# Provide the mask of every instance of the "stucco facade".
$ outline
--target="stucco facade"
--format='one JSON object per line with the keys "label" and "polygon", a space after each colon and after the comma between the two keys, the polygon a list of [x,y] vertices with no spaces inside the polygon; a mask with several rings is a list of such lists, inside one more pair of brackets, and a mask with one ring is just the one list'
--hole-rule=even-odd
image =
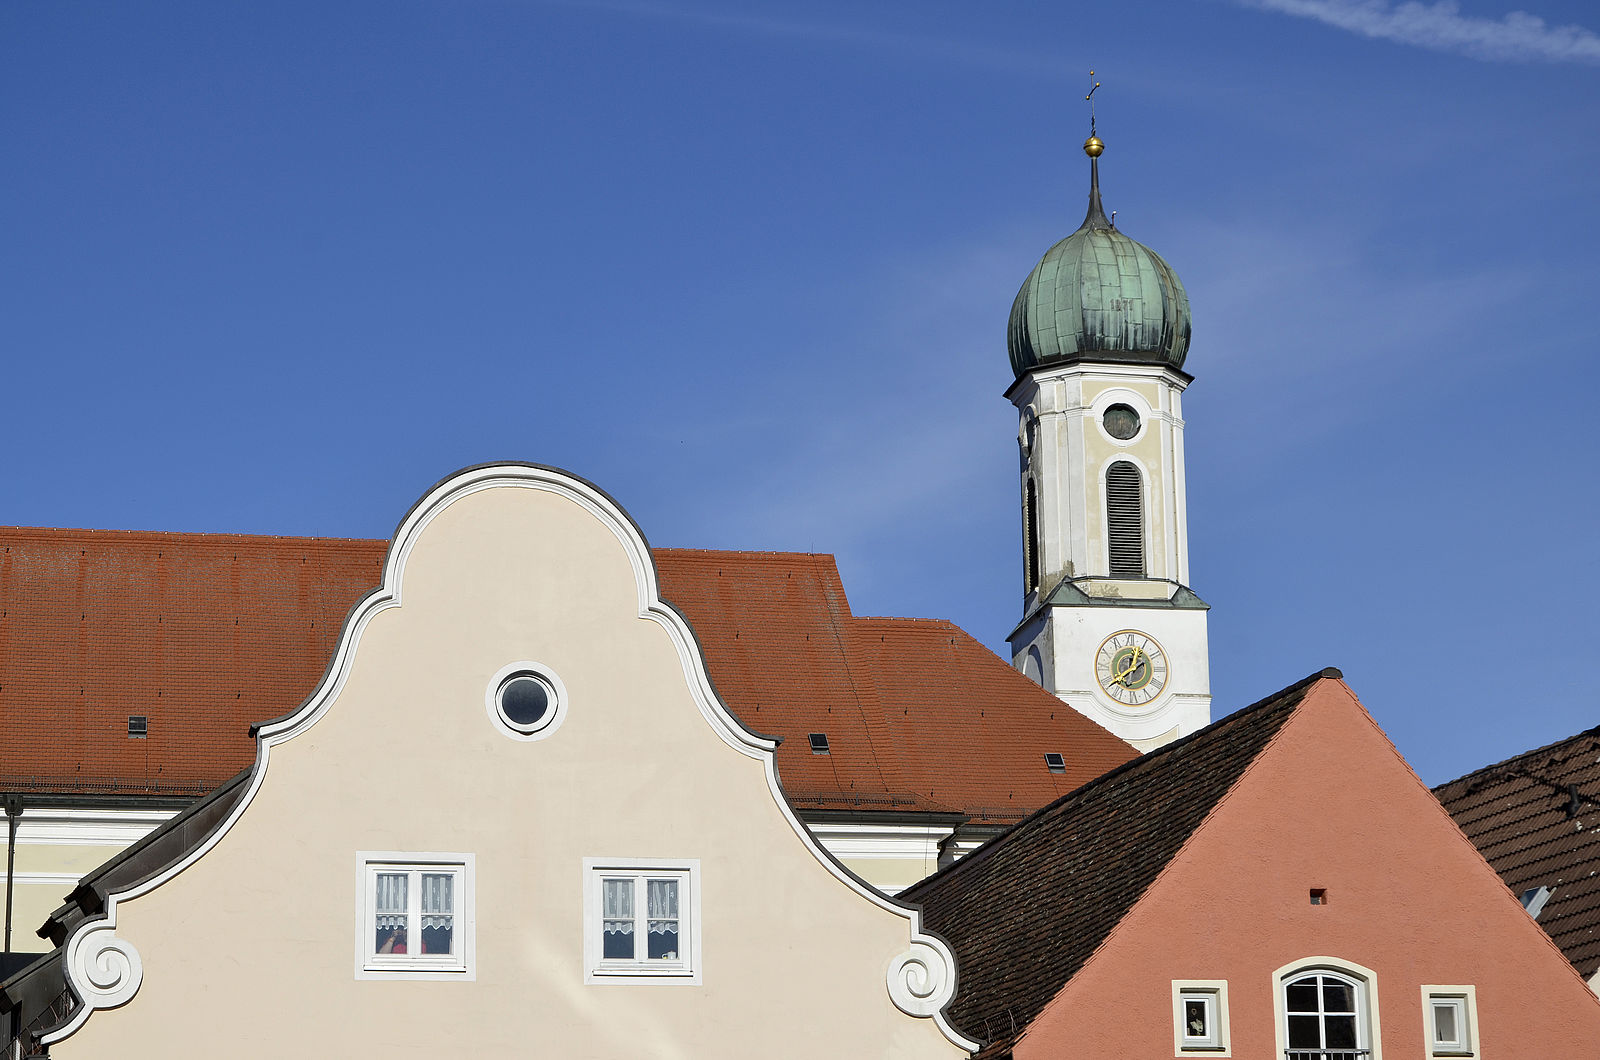
{"label": "stucco facade", "polygon": [[[780,796],[769,741],[742,728],[714,696],[695,641],[676,613],[660,604],[649,554],[633,524],[600,492],[559,472],[511,466],[471,470],[434,488],[400,527],[381,588],[354,611],[323,684],[297,713],[261,727],[259,755],[246,797],[213,837],[151,881],[112,895],[106,920],[80,925],[67,944],[68,976],[88,1005],[53,1036],[52,1057],[169,1056],[175,1039],[234,1057],[280,1057],[283,1053],[511,1056],[536,1051],[571,1057],[812,1056],[952,1057],[970,1046],[937,1015],[953,988],[953,965],[938,941],[918,935],[917,914],[854,880],[816,844]],[[457,941],[470,946],[467,968],[420,979],[364,972],[363,851],[469,863],[467,904],[455,906]],[[584,909],[595,866],[693,866],[682,893],[683,938],[695,937],[691,975],[604,979],[594,977],[595,910]],[[561,710],[534,738],[519,738],[496,719],[496,675],[525,664],[551,676]]]}

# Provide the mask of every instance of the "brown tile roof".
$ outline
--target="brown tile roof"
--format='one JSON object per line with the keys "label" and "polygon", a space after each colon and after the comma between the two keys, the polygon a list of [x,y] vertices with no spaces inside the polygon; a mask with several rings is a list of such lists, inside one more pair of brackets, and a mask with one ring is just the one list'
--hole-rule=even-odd
{"label": "brown tile roof", "polygon": [[1102,776],[1048,806],[962,860],[902,892],[902,899],[923,904],[923,923],[951,943],[958,959],[958,992],[946,1012],[954,1024],[970,1036],[989,1042],[980,1057],[1008,1057],[1011,1043],[1084,964],[1273,737],[1318,680],[1339,675],[1329,669]]}
{"label": "brown tile roof", "polygon": [[1469,774],[1434,788],[1435,795],[1512,891],[1518,894],[1543,885],[1553,889],[1537,919],[1579,973],[1588,979],[1600,971],[1600,731],[1600,726]]}
{"label": "brown tile roof", "polygon": [[[212,789],[254,760],[248,725],[290,712],[313,689],[329,660],[347,612],[380,579],[385,541],[37,529],[0,529],[0,790],[193,795]],[[1009,822],[1134,755],[1132,749],[1029,682],[960,629],[944,621],[854,618],[831,556],[665,549],[655,552],[664,597],[684,612],[702,645],[713,682],[731,709],[755,731],[785,737],[778,763],[787,794],[801,808],[969,813]],[[813,756],[806,740],[808,732],[827,732],[831,754]],[[1067,756],[1067,774],[1049,774],[1042,756],[1051,750]],[[148,717],[148,738],[128,738],[129,715]]]}

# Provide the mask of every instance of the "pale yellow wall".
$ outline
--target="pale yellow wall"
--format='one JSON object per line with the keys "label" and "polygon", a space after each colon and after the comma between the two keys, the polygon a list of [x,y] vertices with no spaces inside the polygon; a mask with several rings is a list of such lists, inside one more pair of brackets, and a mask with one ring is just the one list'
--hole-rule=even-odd
{"label": "pale yellow wall", "polygon": [[[45,952],[54,947],[36,934],[37,930],[75,887],[78,879],[122,851],[123,845],[64,843],[37,844],[19,840],[14,856],[17,880],[12,897],[12,928],[11,949],[16,952]],[[6,879],[3,846],[6,837],[0,831],[0,896],[4,893]]]}
{"label": "pale yellow wall", "polygon": [[839,859],[845,866],[869,883],[888,894],[896,894],[934,873],[938,868],[937,856],[924,858],[856,858],[848,857]]}
{"label": "pale yellow wall", "polygon": [[[1175,573],[1168,570],[1165,542],[1167,534],[1167,515],[1161,476],[1166,462],[1163,455],[1160,423],[1152,415],[1146,416],[1144,433],[1134,444],[1119,444],[1108,438],[1098,426],[1093,416],[1086,416],[1084,430],[1085,488],[1091,492],[1086,510],[1093,514],[1087,523],[1088,545],[1091,567],[1102,562],[1107,550],[1105,505],[1101,493],[1104,489],[1102,470],[1108,462],[1119,456],[1132,456],[1141,464],[1145,482],[1147,542],[1147,576],[1154,578],[1175,578]],[[1090,407],[1107,390],[1131,390],[1144,399],[1151,410],[1162,410],[1160,392],[1165,383],[1117,377],[1112,379],[1085,378],[1083,385],[1083,404]]]}
{"label": "pale yellow wall", "polygon": [[[347,685],[316,725],[273,750],[262,788],[235,827],[201,861],[158,889],[119,906],[117,931],[143,954],[144,985],[125,1007],[98,1012],[51,1053],[59,1059],[174,1055],[283,1056],[838,1057],[961,1056],[931,1021],[895,1010],[885,987],[885,968],[908,947],[908,920],[868,902],[830,874],[797,836],[769,792],[761,764],[722,743],[690,694],[677,652],[661,625],[638,617],[635,579],[622,545],[606,526],[565,497],[506,486],[459,499],[422,532],[405,572],[402,607],[377,614],[361,639]],[[357,850],[461,851],[476,854],[476,982],[357,981],[354,973]],[[588,857],[700,858],[703,895],[703,986],[584,985],[582,859]],[[527,658],[550,666],[566,684],[572,707],[562,727],[542,742],[515,742],[493,728],[485,710],[485,687],[500,667]]]}
{"label": "pale yellow wall", "polygon": [[[51,912],[60,906],[64,895],[72,890],[72,885],[23,883],[19,881],[13,893],[13,922],[11,947],[14,952],[45,952],[53,948],[51,943],[37,936],[36,929],[42,925]],[[0,887],[3,887],[3,873],[0,873]]]}

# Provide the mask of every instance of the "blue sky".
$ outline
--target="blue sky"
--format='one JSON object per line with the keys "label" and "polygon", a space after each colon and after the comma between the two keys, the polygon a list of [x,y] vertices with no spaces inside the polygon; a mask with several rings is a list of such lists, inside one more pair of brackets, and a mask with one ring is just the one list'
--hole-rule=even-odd
{"label": "blue sky", "polygon": [[1021,606],[1015,440],[1003,330],[1014,291],[1043,251],[1082,220],[1086,72],[1099,70],[1104,195],[1122,230],[1160,251],[1185,279],[1195,311],[1187,431],[1193,587],[1211,603],[1212,671],[1218,714],[1335,664],[1427,782],[1436,782],[1598,723],[1593,370],[1600,214],[1600,15],[1576,0],[1403,4],[1377,0],[1188,0],[1046,5],[386,0],[381,3],[17,3],[0,10],[5,445],[0,523],[385,537],[428,485],[460,466],[508,457],[565,466],[611,491],[659,545],[835,552],[857,613],[949,617],[1000,651]]}

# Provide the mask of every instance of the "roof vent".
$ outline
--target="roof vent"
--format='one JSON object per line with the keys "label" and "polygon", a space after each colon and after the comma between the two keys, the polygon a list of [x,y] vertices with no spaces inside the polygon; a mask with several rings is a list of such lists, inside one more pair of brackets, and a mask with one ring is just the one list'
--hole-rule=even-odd
{"label": "roof vent", "polygon": [[129,715],[127,725],[127,735],[131,738],[145,738],[148,734],[148,721],[147,716]]}
{"label": "roof vent", "polygon": [[811,750],[813,754],[822,755],[826,755],[830,754],[830,749],[828,737],[825,733],[809,733],[808,738]]}
{"label": "roof vent", "polygon": [[1065,772],[1065,762],[1064,757],[1061,753],[1055,752],[1047,752],[1044,756],[1049,772],[1055,774],[1061,774]]}
{"label": "roof vent", "polygon": [[1544,886],[1540,886],[1524,890],[1520,896],[1521,903],[1532,918],[1537,919],[1552,892],[1551,888]]}

